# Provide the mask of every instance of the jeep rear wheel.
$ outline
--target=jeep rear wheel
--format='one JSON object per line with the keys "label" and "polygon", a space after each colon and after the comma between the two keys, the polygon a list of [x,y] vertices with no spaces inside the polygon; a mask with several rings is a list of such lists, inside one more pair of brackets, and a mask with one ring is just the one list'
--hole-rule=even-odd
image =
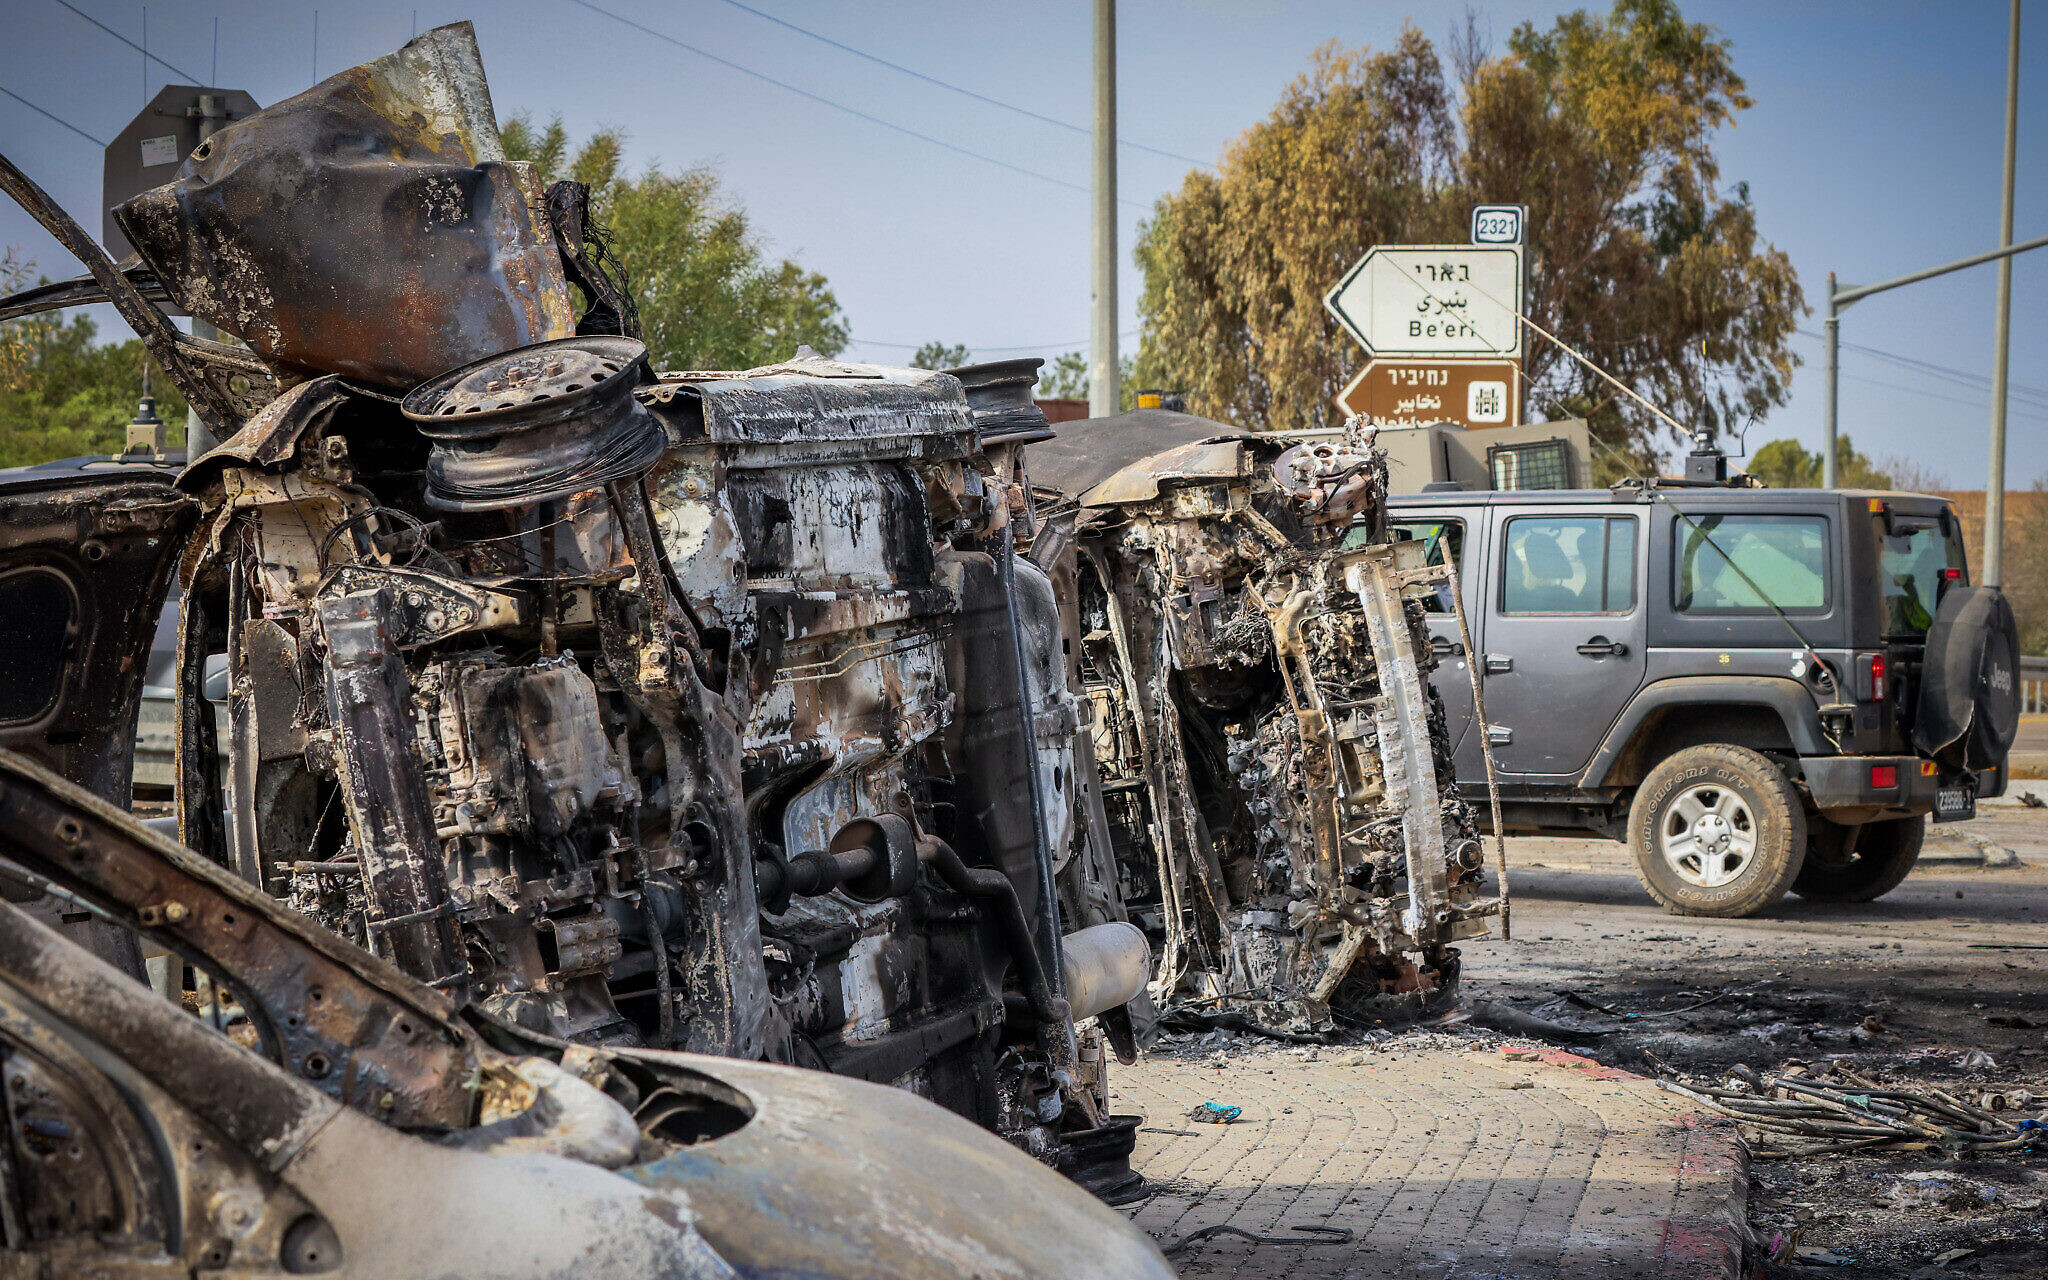
{"label": "jeep rear wheel", "polygon": [[1806,856],[1806,817],[1790,781],[1772,761],[1754,750],[1725,744],[1710,744],[1681,750],[1655,767],[1638,790],[1629,814],[1630,845],[1644,889],[1676,914],[1724,917],[1749,916],[1776,903],[1791,886]]}
{"label": "jeep rear wheel", "polygon": [[1808,821],[1826,825],[1816,833],[1807,857],[1793,885],[1793,892],[1809,900],[1825,902],[1860,902],[1874,900],[1895,888],[1907,876],[1922,850],[1926,819],[1919,817],[1867,823],[1856,830],[1853,841],[1841,838],[1846,829],[1819,816]]}

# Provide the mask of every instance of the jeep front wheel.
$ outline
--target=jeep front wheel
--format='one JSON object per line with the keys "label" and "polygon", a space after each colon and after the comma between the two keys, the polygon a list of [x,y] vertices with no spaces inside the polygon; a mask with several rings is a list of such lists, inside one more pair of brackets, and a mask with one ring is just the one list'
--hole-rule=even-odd
{"label": "jeep front wheel", "polygon": [[1684,749],[1655,766],[1638,790],[1629,814],[1630,845],[1644,889],[1673,913],[1717,917],[1746,917],[1777,903],[1798,876],[1807,848],[1806,818],[1798,796],[1784,772],[1759,752],[1733,745],[1711,744]]}
{"label": "jeep front wheel", "polygon": [[1816,838],[1793,885],[1793,892],[1809,900],[1825,902],[1860,902],[1873,900],[1891,891],[1904,879],[1919,857],[1925,837],[1925,817],[1916,817],[1867,823],[1857,829],[1852,840]]}

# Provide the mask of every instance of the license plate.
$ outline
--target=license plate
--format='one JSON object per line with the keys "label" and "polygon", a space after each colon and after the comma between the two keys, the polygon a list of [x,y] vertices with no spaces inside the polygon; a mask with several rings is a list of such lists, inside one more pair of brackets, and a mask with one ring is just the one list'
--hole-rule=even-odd
{"label": "license plate", "polygon": [[1976,815],[1975,788],[1970,786],[1941,787],[1938,791],[1933,817],[1936,822],[1953,822],[1973,819]]}

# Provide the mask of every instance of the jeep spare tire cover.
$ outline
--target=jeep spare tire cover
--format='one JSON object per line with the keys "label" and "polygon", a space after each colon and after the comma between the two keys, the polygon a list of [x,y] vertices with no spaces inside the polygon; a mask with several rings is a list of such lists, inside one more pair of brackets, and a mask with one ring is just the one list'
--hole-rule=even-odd
{"label": "jeep spare tire cover", "polygon": [[1954,767],[1980,771],[2003,765],[2017,732],[2020,705],[2018,636],[2014,612],[2001,591],[1990,586],[1953,589],[1943,598],[1928,633],[1913,739],[1916,751]]}

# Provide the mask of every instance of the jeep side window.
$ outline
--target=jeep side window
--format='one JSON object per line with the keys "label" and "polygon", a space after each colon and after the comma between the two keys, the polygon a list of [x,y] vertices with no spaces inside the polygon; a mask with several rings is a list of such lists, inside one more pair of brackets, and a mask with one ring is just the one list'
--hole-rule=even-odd
{"label": "jeep side window", "polygon": [[[1465,563],[1463,558],[1464,524],[1461,520],[1420,519],[1408,522],[1390,524],[1389,531],[1394,540],[1415,540],[1425,543],[1425,557],[1427,565],[1440,565],[1446,563],[1446,557],[1462,571]],[[1425,613],[1446,614],[1452,612],[1447,584],[1438,584],[1433,593],[1422,601]]]}
{"label": "jeep side window", "polygon": [[1704,515],[1679,520],[1674,566],[1673,601],[1676,611],[1691,614],[1747,614],[1767,612],[1772,606],[1785,611],[1823,612],[1828,604],[1827,569],[1827,520],[1819,516],[1742,515]]}
{"label": "jeep side window", "polygon": [[1506,523],[1500,612],[1504,614],[1574,615],[1627,614],[1635,608],[1635,574],[1636,520],[1632,517],[1538,517],[1516,517]]}

